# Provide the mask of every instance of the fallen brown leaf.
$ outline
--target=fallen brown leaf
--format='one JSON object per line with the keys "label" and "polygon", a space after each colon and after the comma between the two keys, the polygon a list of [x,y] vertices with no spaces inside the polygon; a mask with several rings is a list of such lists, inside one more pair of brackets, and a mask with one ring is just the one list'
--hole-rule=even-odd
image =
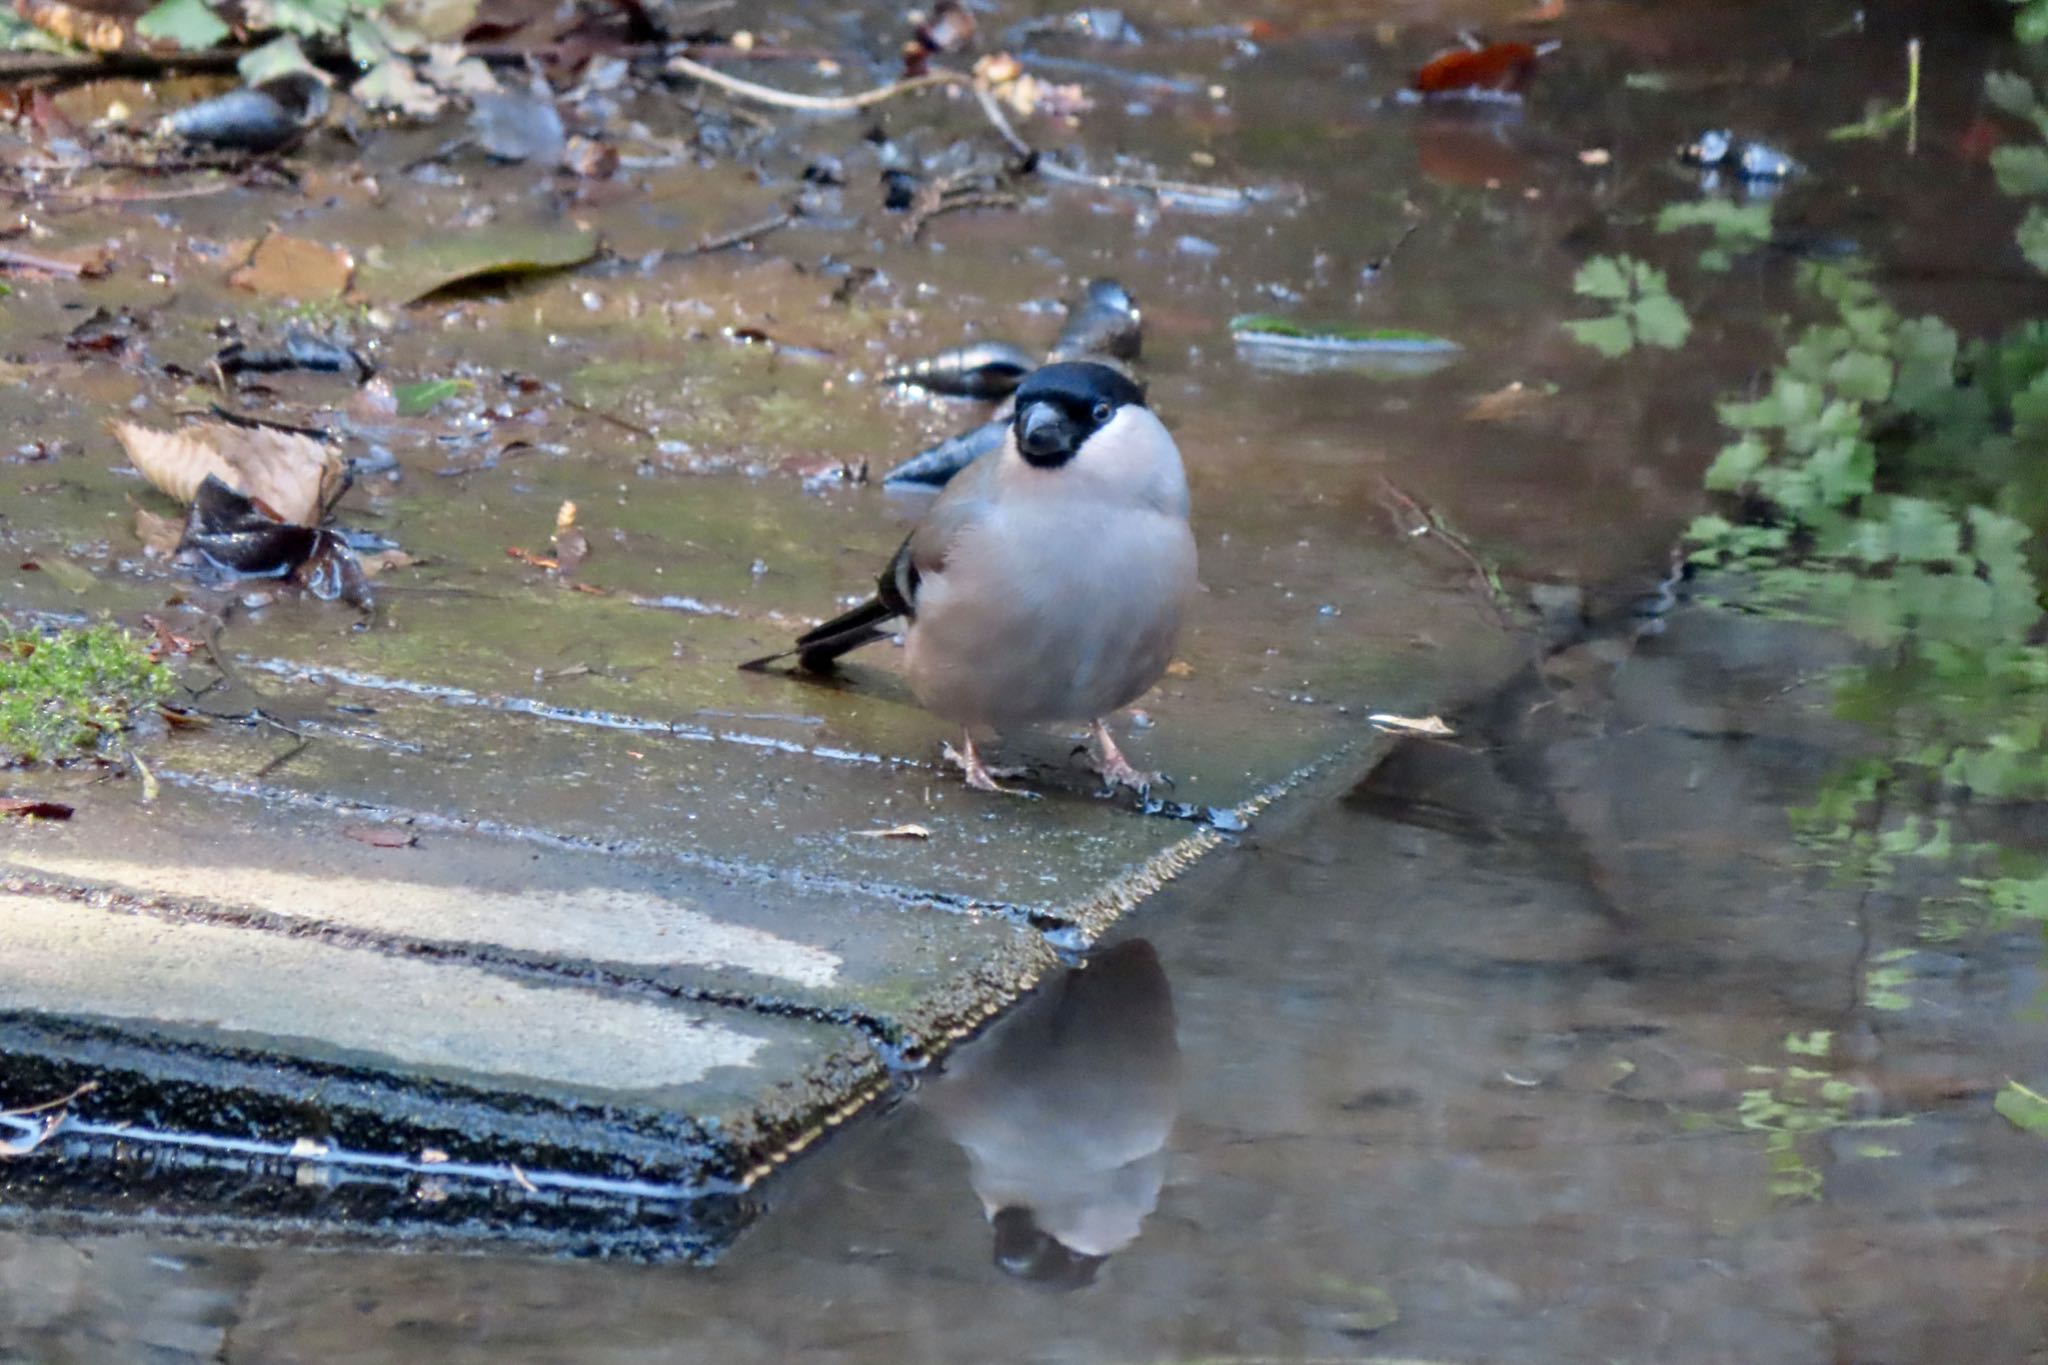
{"label": "fallen brown leaf", "polygon": [[163,432],[124,421],[110,426],[136,468],[157,488],[189,506],[210,474],[230,489],[256,502],[283,523],[314,527],[342,486],[346,467],[337,452],[312,437],[270,428],[251,429],[215,423],[198,424],[177,432]]}
{"label": "fallen brown leaf", "polygon": [[1463,415],[1469,421],[1492,422],[1512,421],[1527,416],[1543,405],[1547,396],[1539,389],[1533,389],[1519,380],[1474,399]]}
{"label": "fallen brown leaf", "polygon": [[61,0],[18,0],[14,8],[17,15],[38,29],[66,43],[101,53],[109,53],[147,45],[136,42],[132,19],[66,3]]}
{"label": "fallen brown leaf", "polygon": [[922,840],[931,838],[932,831],[928,827],[914,823],[907,823],[886,829],[868,829],[853,831],[856,836],[883,839],[909,839]]}
{"label": "fallen brown leaf", "polygon": [[74,807],[63,803],[32,798],[0,797],[0,817],[15,816],[26,818],[58,820],[69,820],[74,812]]}
{"label": "fallen brown leaf", "polygon": [[178,519],[167,517],[138,506],[134,510],[134,529],[148,557],[167,558],[176,553],[184,535],[184,523]]}
{"label": "fallen brown leaf", "polygon": [[352,825],[343,829],[342,833],[348,838],[376,848],[393,849],[412,847],[417,844],[417,835],[410,830],[390,825]]}
{"label": "fallen brown leaf", "polygon": [[146,613],[142,619],[151,629],[154,636],[149,650],[153,658],[161,658],[164,654],[189,655],[201,641],[177,634],[160,618]]}
{"label": "fallen brown leaf", "polygon": [[353,256],[344,249],[290,236],[273,230],[259,241],[246,262],[228,276],[229,285],[267,296],[311,301],[337,298],[347,290],[354,270]]}

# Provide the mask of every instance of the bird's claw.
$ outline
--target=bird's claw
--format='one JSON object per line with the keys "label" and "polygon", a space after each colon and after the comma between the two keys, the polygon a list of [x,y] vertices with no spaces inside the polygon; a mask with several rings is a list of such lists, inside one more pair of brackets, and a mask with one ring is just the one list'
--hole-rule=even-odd
{"label": "bird's claw", "polygon": [[1160,773],[1138,769],[1127,760],[1102,722],[1098,721],[1092,725],[1090,751],[1093,769],[1104,781],[1102,796],[1113,795],[1120,786],[1131,789],[1143,800],[1155,785],[1172,785],[1171,779]]}
{"label": "bird's claw", "polygon": [[993,793],[1030,797],[1036,794],[1020,789],[1001,785],[998,779],[1022,777],[1026,770],[1022,768],[991,768],[983,762],[970,739],[965,739],[961,748],[957,749],[948,741],[942,745],[943,758],[961,770],[967,786],[973,789]]}

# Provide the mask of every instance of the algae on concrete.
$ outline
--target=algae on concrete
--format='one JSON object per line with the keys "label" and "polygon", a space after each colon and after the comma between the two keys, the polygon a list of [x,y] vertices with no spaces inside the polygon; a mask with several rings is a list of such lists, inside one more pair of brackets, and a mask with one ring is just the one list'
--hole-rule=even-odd
{"label": "algae on concrete", "polygon": [[0,628],[0,765],[61,761],[117,751],[136,714],[165,696],[173,685],[170,672],[152,660],[138,639],[111,623],[47,632]]}

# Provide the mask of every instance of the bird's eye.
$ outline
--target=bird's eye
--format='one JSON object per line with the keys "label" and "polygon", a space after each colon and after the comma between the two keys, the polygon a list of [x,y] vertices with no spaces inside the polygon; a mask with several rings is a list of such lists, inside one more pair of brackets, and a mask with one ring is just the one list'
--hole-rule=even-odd
{"label": "bird's eye", "polygon": [[1093,407],[1092,416],[1095,423],[1099,425],[1105,423],[1110,420],[1113,414],[1112,405],[1106,401],[1100,401]]}

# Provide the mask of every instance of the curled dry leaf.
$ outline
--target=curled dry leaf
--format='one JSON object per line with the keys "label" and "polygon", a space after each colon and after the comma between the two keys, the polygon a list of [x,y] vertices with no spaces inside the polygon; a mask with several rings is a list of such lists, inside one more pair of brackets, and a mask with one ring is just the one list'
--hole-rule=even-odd
{"label": "curled dry leaf", "polygon": [[315,438],[268,428],[250,429],[219,424],[199,424],[178,432],[164,432],[127,422],[115,422],[111,428],[139,472],[156,487],[184,504],[193,504],[208,475],[219,479],[227,488],[260,504],[283,523],[313,527],[340,491],[346,476],[344,463],[336,452]]}
{"label": "curled dry leaf", "polygon": [[1455,734],[1454,729],[1436,715],[1420,718],[1405,717],[1388,713],[1374,713],[1367,718],[1376,728],[1389,732],[1424,736],[1443,737]]}

